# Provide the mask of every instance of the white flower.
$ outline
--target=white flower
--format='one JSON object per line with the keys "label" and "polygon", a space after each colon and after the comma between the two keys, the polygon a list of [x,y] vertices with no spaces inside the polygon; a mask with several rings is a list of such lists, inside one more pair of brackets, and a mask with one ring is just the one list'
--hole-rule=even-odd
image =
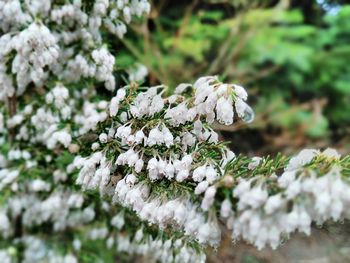
{"label": "white flower", "polygon": [[142,171],[144,165],[144,161],[141,159],[139,159],[135,164],[135,170],[137,173],[141,172],[141,169]]}
{"label": "white flower", "polygon": [[116,99],[120,102],[124,100],[126,96],[126,90],[123,88],[119,88],[121,89],[118,89],[116,97]]}
{"label": "white flower", "polygon": [[157,95],[153,97],[150,107],[149,112],[150,110],[150,115],[154,115],[156,113],[161,111],[164,107],[164,102],[161,96],[162,95]]}
{"label": "white flower", "polygon": [[218,175],[216,171],[212,166],[208,166],[206,169],[205,177],[209,184],[213,183],[218,177]]}
{"label": "white flower", "polygon": [[111,219],[111,225],[117,228],[118,229],[122,229],[123,225],[124,227],[125,222],[124,215],[121,213],[118,214]]}
{"label": "white flower", "polygon": [[172,180],[170,179],[174,178],[175,172],[175,168],[171,162],[169,162],[166,166],[164,172],[167,179]]}
{"label": "white flower", "polygon": [[145,136],[142,130],[140,130],[136,132],[135,137],[135,143],[137,144],[141,144],[145,138]]}
{"label": "white flower", "polygon": [[326,213],[330,206],[332,201],[330,194],[327,192],[319,192],[316,196],[316,201],[315,208],[317,212],[321,215],[323,215]]}
{"label": "white flower", "polygon": [[11,224],[8,217],[7,216],[5,211],[1,211],[0,209],[0,234],[5,238],[9,236],[11,232]]}
{"label": "white flower", "polygon": [[127,185],[131,186],[135,185],[138,181],[136,176],[133,174],[129,174],[125,177],[125,181]]}
{"label": "white flower", "polygon": [[314,157],[318,154],[319,154],[319,151],[312,149],[304,149],[296,156],[290,159],[288,166],[286,167],[286,171],[287,171],[300,168],[310,163]]}
{"label": "white flower", "polygon": [[143,236],[143,230],[141,227],[136,233],[134,238],[136,242],[140,242],[142,240]]}
{"label": "white flower", "polygon": [[37,192],[42,191],[49,191],[51,189],[51,185],[50,184],[45,182],[45,181],[38,179],[31,181],[30,187],[31,191]]}
{"label": "white flower", "polygon": [[280,208],[283,204],[283,200],[280,194],[276,194],[276,195],[271,196],[268,198],[264,207],[264,209],[267,214],[271,214],[273,213]]}
{"label": "white flower", "polygon": [[294,198],[300,193],[301,189],[301,184],[299,180],[296,180],[289,184],[289,185],[286,191],[286,195],[287,199],[292,199]]}
{"label": "white flower", "polygon": [[200,166],[193,171],[193,173],[192,177],[195,182],[202,182],[204,179],[206,175],[206,165],[202,165],[204,166]]}
{"label": "white flower", "polygon": [[149,74],[148,70],[146,66],[141,64],[137,64],[135,68],[132,68],[132,69],[128,71],[129,75],[129,79],[132,83],[132,81],[139,82],[144,81],[148,74]]}
{"label": "white flower", "polygon": [[185,155],[182,159],[181,162],[185,167],[189,168],[192,163],[193,160],[191,155],[189,154]]}
{"label": "white flower", "polygon": [[107,143],[108,141],[108,135],[105,133],[101,133],[99,136],[99,141],[102,143]]}
{"label": "white flower", "polygon": [[174,93],[176,94],[180,94],[184,93],[184,92],[187,88],[192,86],[192,84],[186,83],[181,83],[183,84],[179,84],[175,89]]}
{"label": "white flower", "polygon": [[237,98],[235,102],[235,108],[239,117],[241,118],[244,117],[246,110],[248,106],[242,99],[238,98]]}
{"label": "white flower", "polygon": [[212,204],[213,204],[215,195],[216,193],[216,187],[214,186],[212,186],[206,189],[205,194],[201,204],[201,208],[205,211],[208,211]]}
{"label": "white flower", "polygon": [[189,176],[189,171],[187,170],[181,170],[177,173],[176,177],[176,181],[181,182],[182,182],[188,178]]}
{"label": "white flower", "polygon": [[280,187],[286,188],[292,183],[293,183],[296,178],[296,171],[285,171],[278,179],[278,183]]}
{"label": "white flower", "polygon": [[119,104],[120,100],[116,97],[113,97],[110,103],[109,109],[110,115],[111,116],[113,117],[116,116],[119,110]]}
{"label": "white flower", "polygon": [[91,149],[94,151],[97,150],[100,146],[101,145],[97,142],[95,142],[91,145]]}
{"label": "white flower", "polygon": [[246,193],[250,190],[251,181],[243,179],[241,179],[238,184],[236,188],[233,191],[233,196],[235,197],[239,197]]}
{"label": "white flower", "polygon": [[229,199],[226,199],[222,202],[220,212],[220,216],[223,218],[227,218],[231,215],[233,211],[232,210],[232,205]]}
{"label": "white flower", "polygon": [[268,195],[267,191],[260,186],[256,186],[253,188],[248,192],[246,192],[244,196],[240,199],[240,204],[238,205],[245,204],[255,209],[263,205],[266,201],[268,197]]}
{"label": "white flower", "polygon": [[159,129],[158,127],[154,127],[149,133],[147,140],[147,144],[150,146],[151,146],[162,143],[164,141],[163,134]]}
{"label": "white flower", "polygon": [[331,148],[328,148],[322,152],[322,154],[329,158],[334,158],[339,159],[341,156],[336,150]]}
{"label": "white flower", "polygon": [[258,166],[262,160],[262,158],[260,157],[253,157],[251,161],[248,165],[248,169],[250,170],[254,170],[257,166],[258,168]]}
{"label": "white flower", "polygon": [[164,142],[167,147],[169,147],[174,144],[174,138],[172,134],[169,129],[164,126],[163,126],[162,130],[163,138]]}
{"label": "white flower", "polygon": [[232,99],[231,101],[225,98],[226,97],[222,97],[217,100],[216,108],[217,118],[220,123],[227,125],[229,125],[233,123],[233,118],[234,114],[232,104]]}
{"label": "white flower", "polygon": [[197,237],[197,241],[202,244],[207,242],[207,241],[209,238],[211,231],[211,226],[207,223],[199,227],[199,229]]}
{"label": "white flower", "polygon": [[196,187],[195,190],[195,194],[197,195],[201,194],[206,191],[209,185],[210,184],[206,181],[204,181],[200,182]]}
{"label": "white flower", "polygon": [[241,99],[245,101],[247,100],[248,96],[248,95],[246,91],[244,88],[238,85],[234,84],[233,86],[235,94]]}

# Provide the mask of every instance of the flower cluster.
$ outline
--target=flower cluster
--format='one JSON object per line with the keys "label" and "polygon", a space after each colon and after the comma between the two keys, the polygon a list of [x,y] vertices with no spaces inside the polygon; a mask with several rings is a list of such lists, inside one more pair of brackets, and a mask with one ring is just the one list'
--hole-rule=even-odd
{"label": "flower cluster", "polygon": [[[168,98],[163,98],[164,86],[152,87],[141,93],[136,92],[132,86],[119,89],[117,94],[111,101],[109,107],[109,114],[115,121],[98,136],[98,142],[93,142],[90,150],[95,152],[89,157],[83,158],[77,157],[74,165],[80,169],[77,183],[85,189],[99,189],[102,195],[110,195],[114,202],[133,209],[141,219],[162,227],[172,226],[183,230],[187,235],[191,236],[201,244],[210,244],[217,247],[220,239],[220,231],[217,220],[207,218],[203,212],[208,211],[214,201],[215,193],[215,186],[209,187],[219,180],[222,175],[225,164],[234,158],[234,154],[218,141],[218,136],[208,125],[207,120],[209,115],[220,121],[220,114],[218,110],[208,111],[206,105],[214,102],[220,108],[220,98],[232,98],[232,102],[229,106],[233,113],[235,105],[234,101],[239,99],[243,92],[243,88],[237,89],[235,85],[221,84],[216,77],[207,77],[198,80],[194,85],[183,84],[186,90],[192,89],[196,103],[193,98],[178,94]],[[186,184],[190,183],[196,186],[194,193],[198,195],[205,193],[202,205],[192,203],[190,199],[183,195],[170,198],[151,195],[152,185],[161,180]],[[196,153],[200,149],[217,152],[215,158],[204,158]],[[214,91],[222,90],[209,100],[204,97],[200,98],[207,89]],[[162,155],[156,153],[156,148],[165,149]],[[114,148],[124,149],[116,154]],[[115,174],[118,169],[123,169],[120,175]],[[118,180],[115,186],[110,183]],[[232,115],[230,123],[234,122]],[[114,152],[109,153],[108,149]]]}
{"label": "flower cluster", "polygon": [[[107,102],[100,98],[94,101],[97,86],[101,83],[109,90],[114,90],[116,86],[114,76],[115,58],[114,51],[107,48],[111,32],[122,38],[126,31],[126,24],[136,17],[140,17],[151,10],[147,1],[94,1],[76,0],[65,2],[53,0],[45,1],[32,0],[28,1],[8,0],[0,2],[0,189],[1,193],[0,204],[0,262],[57,262],[74,263],[83,260],[78,252],[79,242],[61,244],[64,248],[58,248],[57,238],[76,237],[86,240],[81,232],[92,229],[97,224],[107,229],[107,236],[112,235],[110,220],[113,208],[101,200],[95,200],[88,195],[84,195],[73,185],[72,153],[76,153],[80,148],[74,143],[79,136],[83,136],[97,128],[97,124],[107,119]],[[118,250],[110,248],[110,252],[113,256]],[[145,238],[150,235],[145,227]],[[153,233],[152,238],[158,237]]]}
{"label": "flower cluster", "polygon": [[[59,83],[48,93],[47,94],[45,98],[47,104],[53,104],[55,109],[59,110],[63,120],[69,119],[71,116],[71,108],[68,104],[69,98],[69,90],[64,86],[60,83]],[[33,122],[35,123],[37,120],[34,119]]]}
{"label": "flower cluster", "polygon": [[122,235],[118,235],[116,239],[117,248],[119,251],[123,251],[134,254],[146,255],[149,258],[156,261],[167,263],[171,263],[173,262],[177,263],[183,262],[185,263],[196,262],[200,263],[205,261],[206,258],[204,254],[198,252],[191,247],[183,243],[182,239],[169,239],[165,241],[158,239],[152,239],[148,240],[143,239],[142,235],[142,230],[140,229],[132,240]]}
{"label": "flower cluster", "polygon": [[[292,233],[298,230],[309,234],[312,222],[323,223],[328,219],[339,220],[347,217],[346,210],[348,199],[346,192],[349,186],[342,176],[342,166],[335,164],[341,160],[335,151],[329,149],[323,152],[315,150],[304,150],[297,156],[284,163],[285,172],[280,175],[259,174],[257,171],[266,164],[263,158],[255,157],[245,164],[246,174],[236,181],[232,176],[232,164],[241,160],[221,144],[208,125],[215,120],[219,122],[223,120],[218,105],[225,105],[220,99],[231,100],[230,110],[247,121],[242,112],[250,112],[249,106],[245,104],[246,94],[242,87],[220,83],[214,77],[206,77],[197,81],[194,85],[184,84],[178,86],[176,94],[168,98],[162,98],[163,86],[149,88],[146,92],[135,93],[132,86],[121,89],[119,93],[110,103],[110,116],[113,121],[109,120],[106,129],[99,137],[100,145],[90,157],[76,158],[76,165],[80,170],[77,183],[88,189],[99,188],[102,194],[111,196],[114,203],[130,208],[143,220],[162,228],[172,227],[178,229],[201,244],[218,245],[220,238],[219,221],[223,222],[232,231],[234,240],[242,238],[260,248],[269,245],[275,248]],[[188,191],[168,197],[174,183],[188,187]],[[227,186],[231,187],[234,182],[231,198],[221,193]],[[322,166],[323,157],[332,166],[326,171],[319,170]],[[310,185],[317,185],[326,192],[322,195]],[[213,99],[208,99],[213,90],[217,91]],[[193,97],[183,95],[193,90]],[[219,218],[214,212],[219,205]],[[230,114],[231,122],[222,122],[228,124],[233,122],[234,116]],[[204,95],[206,89],[212,91]],[[206,156],[208,150],[212,157]],[[257,174],[250,178],[248,174]],[[158,184],[165,184],[163,189]],[[209,131],[210,135],[202,136]],[[224,200],[217,199],[226,196]],[[115,186],[109,182],[116,182]],[[310,163],[315,165],[309,168]],[[245,109],[241,111],[242,104]],[[219,92],[223,88],[225,92]],[[248,113],[250,117],[254,114]]]}
{"label": "flower cluster", "polygon": [[111,176],[111,168],[106,159],[101,152],[95,152],[91,158],[85,159],[79,158],[75,160],[75,165],[81,169],[77,181],[77,183],[88,189],[94,189],[98,187],[103,195],[111,195],[113,202],[131,208],[141,219],[157,225],[163,228],[172,225],[185,230],[186,234],[194,237],[200,243],[205,243],[209,242],[213,245],[218,245],[220,231],[216,222],[210,222],[211,232],[204,216],[199,210],[198,207],[194,206],[190,201],[183,198],[168,199],[150,195],[150,188],[147,184],[140,182],[136,176],[132,174],[127,175],[123,180],[119,180],[114,189],[111,183],[112,179],[118,176]]}
{"label": "flower cluster", "polygon": [[[26,236],[17,241],[23,246],[24,250],[23,255],[22,262],[28,263],[33,262],[44,262],[55,263],[59,262],[64,263],[78,263],[78,258],[71,253],[69,253],[62,255],[48,246],[45,241],[39,238],[32,236]],[[13,263],[17,262],[15,256],[17,252],[14,247],[10,247],[7,249],[0,250],[0,258],[2,262],[9,263]]]}
{"label": "flower cluster", "polygon": [[[242,238],[261,249],[267,245],[275,248],[293,232],[298,231],[310,235],[312,221],[320,225],[329,220],[338,221],[349,217],[348,209],[350,202],[350,186],[348,180],[343,175],[342,162],[339,155],[335,150],[329,149],[322,152],[310,149],[302,151],[285,165],[285,170],[280,176],[273,173],[269,176],[269,180],[266,180],[266,175],[259,175],[249,178],[240,178],[232,193],[233,200],[227,199],[221,203],[221,216],[225,221],[228,228],[232,230],[233,239]],[[330,166],[322,170],[325,164]],[[231,207],[236,206],[235,212]],[[259,169],[258,165],[255,169]]]}
{"label": "flower cluster", "polygon": [[137,64],[136,66],[128,70],[129,76],[129,80],[132,82],[143,82],[147,76],[148,74],[148,70],[146,66],[141,64]]}
{"label": "flower cluster", "polygon": [[[91,1],[77,0],[65,3],[53,0],[43,2],[36,0],[26,1],[10,0],[0,2],[0,30],[1,34],[0,41],[0,84],[5,86],[0,95],[4,99],[9,95],[22,94],[32,82],[38,87],[43,86],[51,75],[59,79],[78,82],[82,78],[94,78],[98,81],[104,82],[107,89],[115,90],[115,79],[112,73],[115,62],[114,56],[105,48],[99,48],[107,42],[103,39],[103,34],[108,32],[122,38],[126,32],[126,24],[130,23],[133,17],[139,17],[150,12],[150,6],[147,0],[120,1],[100,0],[93,1],[91,9]],[[15,78],[15,82],[11,79],[13,74]],[[78,54],[75,49],[80,50]]]}

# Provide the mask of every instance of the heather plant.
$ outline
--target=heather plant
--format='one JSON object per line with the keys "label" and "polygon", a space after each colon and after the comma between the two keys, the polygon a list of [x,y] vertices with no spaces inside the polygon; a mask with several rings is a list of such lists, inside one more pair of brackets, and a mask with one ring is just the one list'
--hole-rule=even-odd
{"label": "heather plant", "polygon": [[[240,127],[262,137],[265,143],[265,153],[293,148],[294,151],[311,144],[325,147],[336,144],[334,137],[343,138],[347,136],[346,128],[349,124],[349,92],[348,77],[350,70],[348,63],[350,56],[349,41],[350,31],[347,21],[350,17],[350,8],[346,3],[332,0],[306,1],[252,1],[240,0],[168,1],[154,1],[149,20],[143,22],[141,27],[131,25],[129,32],[130,37],[122,39],[123,44],[118,49],[119,59],[115,62],[121,66],[126,67],[138,60],[147,66],[152,80],[156,79],[174,89],[179,82],[192,82],[201,75],[219,75],[225,81],[234,81],[247,87],[257,117],[252,125]],[[255,149],[253,144],[247,150],[259,150],[263,147]],[[232,130],[232,127],[221,127],[222,130]],[[240,133],[233,135],[238,138]]]}
{"label": "heather plant", "polygon": [[[138,63],[133,70],[116,68],[118,53],[110,44],[125,36],[127,26],[150,13],[150,4],[145,0],[35,1],[4,0],[0,2],[0,142],[0,262],[60,262],[65,263],[126,261],[138,254],[163,262],[205,262],[205,247],[219,247],[223,229],[231,230],[233,240],[245,240],[260,249],[266,246],[276,247],[296,230],[309,234],[312,223],[322,224],[329,220],[339,221],[349,217],[350,196],[349,181],[350,157],[342,157],[333,149],[320,150],[305,149],[292,158],[278,154],[273,157],[248,157],[233,153],[214,129],[214,124],[230,125],[234,122],[253,122],[254,112],[247,103],[249,94],[239,85],[222,83],[217,76],[200,77],[194,84],[185,83],[171,89],[163,85],[145,87],[140,83],[147,74],[147,69]],[[121,88],[119,83],[126,75],[127,81]]]}

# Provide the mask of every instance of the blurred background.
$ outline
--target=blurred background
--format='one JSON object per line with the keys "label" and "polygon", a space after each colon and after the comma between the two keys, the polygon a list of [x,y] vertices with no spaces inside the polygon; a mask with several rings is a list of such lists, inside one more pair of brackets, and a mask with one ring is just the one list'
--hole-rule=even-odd
{"label": "blurred background", "polygon": [[[323,148],[331,146],[343,153],[350,153],[350,1],[304,0],[282,0],[278,1],[258,0],[180,0],[174,1],[161,0],[152,2],[153,8],[149,19],[132,26],[127,36],[122,42],[121,46],[117,46],[117,63],[120,68],[128,67],[138,81],[149,71],[144,85],[167,84],[170,92],[181,82],[192,82],[203,75],[219,75],[222,81],[239,84],[247,88],[249,95],[249,102],[256,113],[256,120],[250,125],[238,124],[228,127],[218,127],[223,137],[231,142],[232,149],[236,152],[251,155],[274,155],[278,152],[291,154],[305,147]],[[344,230],[335,230],[331,227],[315,230],[311,238],[299,237],[289,242],[276,252],[268,250],[259,253],[248,245],[238,243],[233,247],[229,238],[218,252],[209,257],[211,262],[350,262],[350,244],[345,242],[348,238],[349,226],[344,225]]]}

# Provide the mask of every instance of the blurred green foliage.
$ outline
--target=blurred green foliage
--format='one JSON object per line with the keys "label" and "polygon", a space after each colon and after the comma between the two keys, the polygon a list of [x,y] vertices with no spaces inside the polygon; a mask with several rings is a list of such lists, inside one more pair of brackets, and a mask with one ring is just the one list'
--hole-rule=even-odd
{"label": "blurred green foliage", "polygon": [[253,127],[264,130],[270,127],[289,134],[290,138],[297,135],[311,139],[326,139],[334,131],[346,127],[350,122],[350,7],[338,1],[276,1],[213,0],[205,1],[154,1],[152,15],[148,21],[134,27],[127,40],[123,40],[124,48],[118,52],[117,62],[119,66],[130,66],[138,60],[150,69],[150,84],[161,82],[173,88],[180,82],[191,82],[201,75],[219,75],[226,81],[242,84],[247,88],[257,114],[257,119]]}

